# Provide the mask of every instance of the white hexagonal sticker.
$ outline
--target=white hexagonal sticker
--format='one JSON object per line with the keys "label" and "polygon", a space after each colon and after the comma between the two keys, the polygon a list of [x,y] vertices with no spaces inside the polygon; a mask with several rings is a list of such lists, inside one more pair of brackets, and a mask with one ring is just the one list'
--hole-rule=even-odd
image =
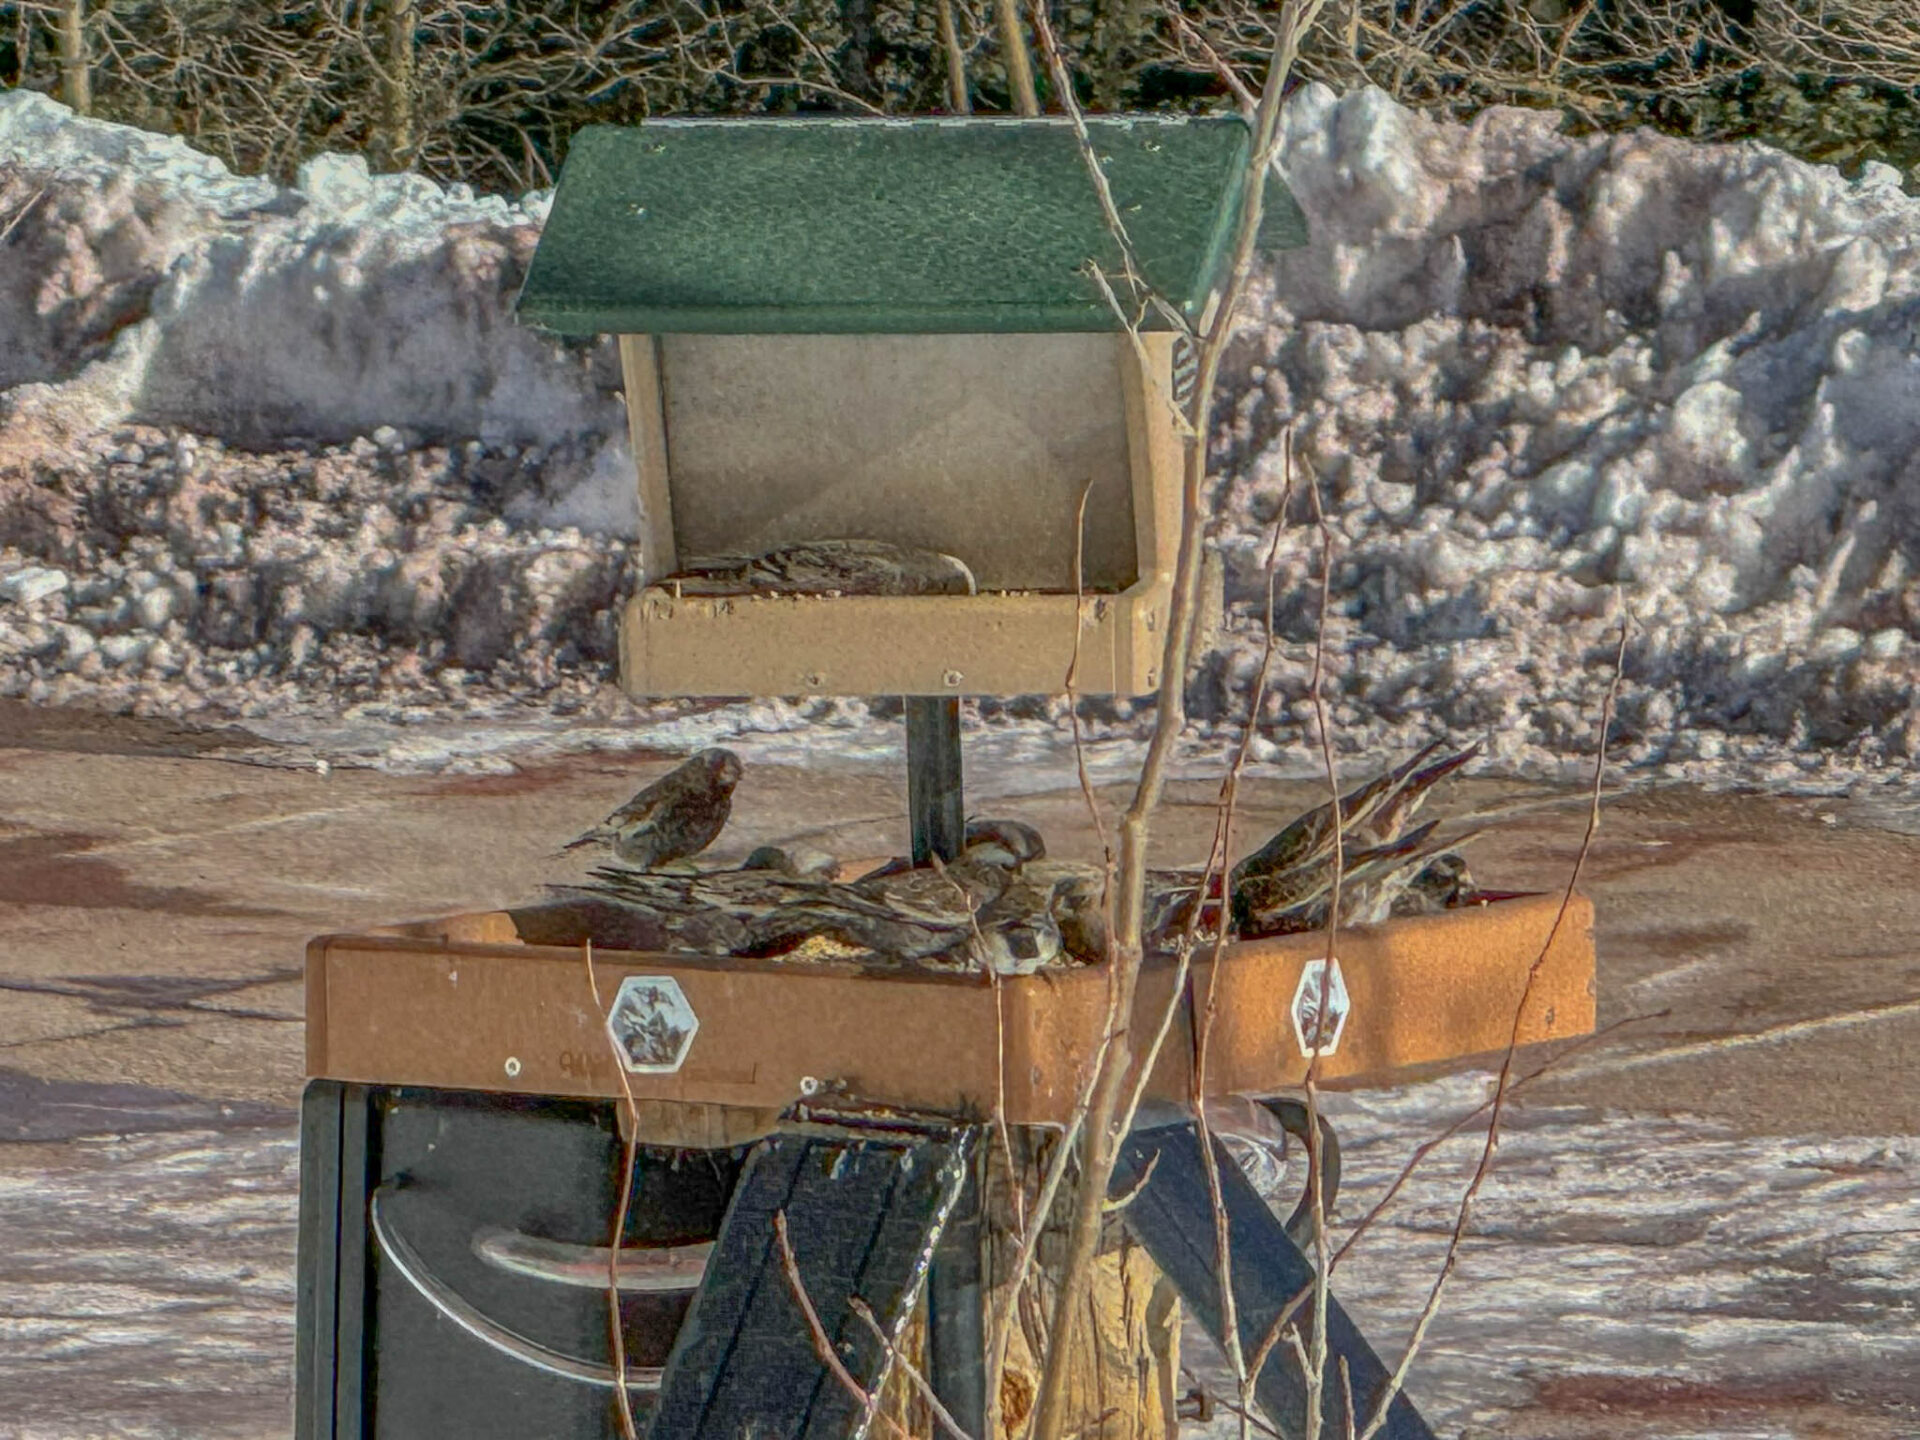
{"label": "white hexagonal sticker", "polygon": [[683,1064],[698,1028],[699,1021],[677,981],[673,977],[629,976],[622,980],[606,1024],[629,1072],[659,1074],[676,1072]]}
{"label": "white hexagonal sticker", "polygon": [[1296,990],[1291,1010],[1297,1043],[1303,1056],[1312,1056],[1317,1045],[1319,1055],[1330,1055],[1336,1052],[1350,1011],[1350,999],[1337,957],[1328,975],[1326,960],[1318,959],[1307,962]]}

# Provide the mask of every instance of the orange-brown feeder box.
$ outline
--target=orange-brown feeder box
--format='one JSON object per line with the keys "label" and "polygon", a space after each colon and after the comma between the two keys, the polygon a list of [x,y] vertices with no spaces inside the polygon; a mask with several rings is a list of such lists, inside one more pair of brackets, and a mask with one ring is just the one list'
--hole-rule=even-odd
{"label": "orange-brown feeder box", "polygon": [[[552,1096],[616,1098],[624,1094],[607,1028],[621,991],[656,984],[683,1011],[684,1051],[626,1076],[635,1099],[775,1113],[822,1090],[905,1112],[1002,1116],[1013,1125],[1066,1124],[1105,1020],[1105,972],[1092,966],[999,980],[918,972],[877,973],[846,964],[719,959],[596,949],[593,968],[602,1003],[596,1005],[582,946],[529,943],[522,932],[541,933],[543,911],[485,913],[312,942],[307,958],[309,1074],[337,1079]],[[1328,1081],[1390,1081],[1395,1070],[1503,1051],[1528,977],[1561,908],[1560,895],[1530,895],[1339,933],[1319,1074]],[[1276,1094],[1304,1082],[1327,945],[1319,933],[1227,945],[1223,953],[1207,1069],[1210,1094]],[[1591,901],[1576,895],[1540,964],[1519,1030],[1522,1045],[1591,1032],[1595,1013]],[[1148,1095],[1183,1103],[1191,1093],[1190,1052],[1182,1025],[1155,1069]],[[1171,962],[1150,965],[1139,990],[1138,1015],[1156,1028],[1174,979]],[[1195,962],[1195,985],[1206,994],[1210,969],[1204,953]]]}
{"label": "orange-brown feeder box", "polygon": [[[315,939],[307,954],[308,1073],[303,1125],[297,1440],[613,1436],[620,1386],[656,1440],[819,1439],[938,1428],[905,1373],[916,1366],[962,1431],[985,1440],[1022,1433],[1040,1380],[1036,1330],[1059,1249],[1042,1236],[1036,1289],[1011,1305],[1017,1220],[1087,1078],[1107,1017],[1108,975],[1091,965],[1002,979],[820,962],[705,958],[619,946],[617,928],[581,925],[578,905],[501,911]],[[1072,664],[1080,694],[1144,695],[1157,687],[1177,551],[1183,450],[1171,405],[1192,381],[1194,352],[1166,315],[1204,331],[1221,306],[1230,246],[1249,201],[1249,132],[1237,118],[1091,118],[1087,133],[1142,272],[1165,303],[1124,334],[1096,277],[1124,267],[1067,120],[657,122],[577,134],[520,301],[521,318],[571,336],[618,336],[642,517],[644,585],[621,616],[621,682],[632,695],[902,695],[913,861],[955,858],[964,834],[958,697],[1060,691]],[[1521,1045],[1585,1034],[1595,1024],[1591,904],[1528,894],[1340,934],[1331,971],[1321,934],[1226,945],[1216,979],[1198,956],[1196,993],[1215,992],[1208,1095],[1258,1097],[1284,1133],[1313,1133],[1292,1101],[1317,1043],[1325,1080],[1384,1084],[1410,1068],[1494,1053]],[[1178,1423],[1181,1306],[1224,1336],[1202,1145],[1191,1123],[1191,1024],[1174,1023],[1116,1167],[1116,1207],[1085,1316],[1068,1320],[1067,1430],[1114,1440],[1162,1440]],[[825,542],[938,554],[967,578],[944,593],[713,593],[699,577]],[[1300,1206],[1285,1226],[1230,1162],[1221,1173],[1245,1351],[1310,1279]],[[1257,1380],[1256,1399],[1281,1434],[1301,1433],[1307,1397],[1282,1343]],[[1385,1381],[1379,1358],[1334,1302],[1326,1334],[1356,1397]],[[793,1292],[796,1275],[848,1375],[883,1396],[877,1417],[826,1375]],[[1259,238],[1264,249],[1305,244],[1305,221],[1282,183],[1267,176]],[[1173,997],[1174,967],[1148,964],[1136,1017],[1152,1034]],[[1390,1409],[1383,1440],[1432,1440],[1404,1395]],[[987,1358],[989,1319],[1018,1310],[1002,1370]],[[1324,1128],[1310,1168],[1333,1196],[1338,1152]],[[608,1317],[612,1276],[627,1370],[615,1372]],[[1323,1433],[1345,1424],[1336,1384],[1323,1394]],[[854,1312],[857,1297],[888,1336],[882,1345]]]}

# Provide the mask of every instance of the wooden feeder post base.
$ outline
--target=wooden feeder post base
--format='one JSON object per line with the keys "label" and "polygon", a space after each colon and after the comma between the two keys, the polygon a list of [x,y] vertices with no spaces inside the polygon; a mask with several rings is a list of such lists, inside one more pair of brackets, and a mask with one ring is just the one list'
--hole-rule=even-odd
{"label": "wooden feeder post base", "polygon": [[[1074,1192],[1072,1181],[1064,1183],[1020,1294],[1012,1303],[1008,1344],[998,1380],[998,1425],[989,1431],[987,1381],[995,1366],[993,1339],[1001,1310],[1009,1304],[1026,1216],[1033,1214],[1058,1135],[1038,1128],[1010,1127],[1004,1134],[990,1127],[982,1137],[975,1178],[986,1186],[983,1206],[976,1187],[948,1227],[915,1320],[910,1353],[959,1427],[970,1436],[1014,1440],[1026,1433],[1038,1395]],[[1096,1259],[1088,1305],[1067,1334],[1067,1433],[1121,1440],[1172,1440],[1178,1434],[1181,1304],[1178,1294],[1143,1248],[1129,1238],[1117,1221],[1109,1226]],[[883,1413],[915,1440],[942,1440],[946,1434],[915,1387],[897,1372],[883,1385]],[[897,1434],[885,1423],[869,1434]]]}
{"label": "wooden feeder post base", "polygon": [[[1116,1216],[1108,1223],[1095,1264],[1088,1304],[1065,1335],[1067,1397],[1066,1432],[1117,1440],[1171,1440],[1178,1432],[1180,1297],[1146,1252],[1127,1235]],[[1006,1357],[999,1381],[1000,1424],[992,1440],[1015,1440],[1026,1431],[1039,1390],[1076,1188],[1070,1179],[1063,1182],[1048,1229],[1041,1236],[1032,1270],[1013,1305]],[[1025,1217],[1032,1214],[1059,1136],[1055,1132],[1023,1127],[1010,1130],[1005,1146],[996,1139],[988,1146],[989,1222],[986,1235],[989,1327],[1011,1292]],[[1012,1151],[1018,1184],[1009,1175],[1007,1150]],[[1023,1199],[1017,1211],[1012,1199],[1017,1192]]]}

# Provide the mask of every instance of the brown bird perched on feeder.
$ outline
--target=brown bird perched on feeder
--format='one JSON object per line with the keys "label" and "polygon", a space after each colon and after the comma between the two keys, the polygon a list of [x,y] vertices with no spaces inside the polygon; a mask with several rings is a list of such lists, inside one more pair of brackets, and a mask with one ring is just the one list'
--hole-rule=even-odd
{"label": "brown bird perched on feeder", "polygon": [[896,959],[945,961],[981,965],[1013,973],[1045,963],[1059,954],[1059,934],[1049,911],[1050,889],[1026,883],[1017,873],[1039,841],[1036,832],[1018,822],[986,822],[971,831],[973,840],[955,862],[915,867],[898,860],[847,884],[825,886],[817,893],[778,908],[755,927],[755,953],[779,953],[808,938],[821,937]]}
{"label": "brown bird perched on feeder", "polygon": [[987,842],[998,844],[1020,865],[1045,859],[1047,854],[1044,839],[1035,827],[1017,820],[976,817],[968,820],[965,824],[963,846],[968,849]]}
{"label": "brown bird perched on feeder", "polygon": [[732,795],[743,771],[737,754],[722,747],[705,750],[645,788],[598,825],[565,845],[564,851],[591,845],[606,845],[620,862],[641,869],[649,869],[697,854],[717,838],[730,815]]}
{"label": "brown bird perched on feeder", "polygon": [[827,881],[785,872],[764,862],[735,869],[700,871],[650,871],[612,866],[596,867],[591,884],[551,887],[564,894],[604,897],[652,918],[677,947],[708,954],[732,954],[752,946],[757,926],[779,908],[826,892]]}
{"label": "brown bird perched on feeder", "polygon": [[1392,899],[1389,913],[1395,918],[1430,914],[1474,904],[1479,900],[1480,892],[1462,855],[1448,851],[1435,857],[1409,881],[1403,892]]}
{"label": "brown bird perched on feeder", "polygon": [[693,563],[674,579],[686,593],[709,595],[779,593],[901,596],[905,595],[976,594],[976,581],[970,569],[959,558],[941,552],[869,540],[833,539],[793,543],[749,559],[723,558]]}
{"label": "brown bird perched on feeder", "polygon": [[[1406,891],[1409,881],[1440,853],[1463,845],[1482,832],[1474,831],[1442,841],[1429,843],[1440,822],[1433,821],[1392,842],[1346,853],[1341,870],[1341,925],[1376,924],[1388,919],[1395,901]],[[1321,929],[1326,925],[1335,869],[1331,853],[1320,862],[1280,873],[1249,877],[1234,889],[1232,908],[1236,932],[1245,939]]]}
{"label": "brown bird perched on feeder", "polygon": [[[1421,769],[1422,764],[1443,745],[1433,741],[1405,763],[1341,797],[1340,808],[1343,841],[1360,846],[1386,844],[1398,839],[1433,785],[1479,755],[1478,743]],[[1325,802],[1287,825],[1232,870],[1232,881],[1236,888],[1249,877],[1285,872],[1316,863],[1331,855],[1334,835],[1333,806]]]}
{"label": "brown bird perched on feeder", "polygon": [[1107,875],[1103,866],[1085,862],[1042,860],[1023,865],[1022,878],[1047,889],[1050,895],[1050,911],[1060,931],[1065,951],[1074,958],[1087,963],[1103,963],[1108,957],[1110,938],[1107,923]]}
{"label": "brown bird perched on feeder", "polygon": [[839,867],[834,857],[821,850],[803,846],[788,850],[772,845],[762,845],[751,852],[739,867],[743,871],[770,871],[789,878],[824,882],[833,879]]}
{"label": "brown bird perched on feeder", "polygon": [[[1405,829],[1433,787],[1479,754],[1478,744],[1427,764],[1443,745],[1435,741],[1401,764],[1341,797],[1343,867],[1342,924],[1373,923],[1386,919],[1414,875],[1445,846],[1426,844],[1435,828],[1432,824],[1410,833]],[[1286,825],[1230,872],[1234,932],[1246,937],[1313,929],[1323,925],[1331,888],[1334,848],[1333,805],[1324,803]],[[1150,872],[1147,932],[1156,945],[1174,944],[1192,922],[1202,877],[1199,871]],[[1210,936],[1217,923],[1221,887],[1214,877],[1195,934]]]}
{"label": "brown bird perched on feeder", "polygon": [[857,896],[881,906],[899,918],[934,927],[970,927],[976,914],[1005,889],[1018,862],[995,841],[969,846],[952,864],[913,867],[868,875],[846,887]]}
{"label": "brown bird perched on feeder", "polygon": [[1056,913],[1057,886],[1022,875],[1012,876],[1000,893],[977,912],[974,932],[947,959],[1002,975],[1030,974],[1060,959],[1066,951],[1062,925]]}
{"label": "brown bird perched on feeder", "polygon": [[[966,822],[963,834],[963,858],[970,856],[974,860],[991,859],[992,863],[1008,869],[1046,858],[1045,841],[1033,826],[1016,820],[975,817]],[[910,871],[915,868],[910,858],[896,857],[879,867],[859,877],[856,884]]]}

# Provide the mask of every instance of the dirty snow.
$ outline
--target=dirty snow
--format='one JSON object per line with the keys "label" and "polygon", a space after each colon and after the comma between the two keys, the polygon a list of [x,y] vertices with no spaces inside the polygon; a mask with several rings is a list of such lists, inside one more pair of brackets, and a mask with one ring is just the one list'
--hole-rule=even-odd
{"label": "dirty snow", "polygon": [[[1503,1435],[1520,1414],[1590,1418],[1612,1435],[1778,1440],[1804,1433],[1798,1411],[1839,1404],[1857,1419],[1854,1435],[1910,1434],[1920,1415],[1920,1316],[1908,1291],[1920,1263],[1920,1142],[1909,1136],[1751,1137],[1711,1121],[1516,1104],[1505,1120],[1494,1167],[1479,1197],[1457,1269],[1408,1388],[1440,1434]],[[1438,1147],[1335,1273],[1334,1288],[1389,1365],[1396,1365],[1437,1272],[1485,1139],[1484,1118]],[[1343,1178],[1334,1245],[1385,1193],[1417,1147],[1491,1096],[1492,1076],[1471,1073],[1428,1084],[1329,1096],[1326,1107],[1342,1138]],[[1189,1366],[1221,1393],[1232,1394],[1230,1374],[1204,1335],[1188,1325]],[[1234,1433],[1217,1421],[1209,1435]]]}
{"label": "dirty snow", "polygon": [[[1662,1119],[1515,1105],[1453,1284],[1411,1388],[1442,1436],[1527,1434],[1526,1424],[1589,1414],[1619,1435],[1756,1440],[1800,1434],[1803,1411],[1838,1406],[1859,1436],[1909,1435],[1920,1419],[1920,1317],[1908,1292],[1920,1264],[1920,1143],[1909,1137],[1754,1138],[1687,1116]],[[268,1437],[288,1434],[297,1158],[292,1131],[248,1127],[78,1140],[41,1168],[0,1153],[0,1389],[0,1440],[104,1434],[134,1437]],[[1395,1359],[1437,1265],[1480,1140],[1469,1129],[1439,1149],[1336,1273],[1336,1289],[1385,1357]],[[1346,1178],[1336,1220],[1341,1237],[1385,1190],[1414,1147],[1483,1100],[1491,1078],[1479,1073],[1401,1089],[1329,1097],[1342,1137]],[[1224,1373],[1201,1336],[1189,1333],[1185,1360],[1200,1377],[1224,1392]],[[1188,1434],[1226,1437],[1233,1429],[1217,1421]]]}
{"label": "dirty snow", "polygon": [[[1442,732],[1486,740],[1494,769],[1560,776],[1585,763],[1617,633],[1616,586],[1636,618],[1615,734],[1630,777],[1837,788],[1906,774],[1920,749],[1920,206],[1873,163],[1854,181],[1755,144],[1704,146],[1643,134],[1568,139],[1535,112],[1495,109],[1470,127],[1432,124],[1371,89],[1339,97],[1316,84],[1289,103],[1285,169],[1311,221],[1313,242],[1267,269],[1216,411],[1231,619],[1191,688],[1200,730],[1243,707],[1257,657],[1263,535],[1279,494],[1278,433],[1291,419],[1322,482],[1338,544],[1330,702],[1343,749],[1377,754]],[[0,476],[0,695],[246,722],[356,764],[506,766],[521,747],[666,742],[652,724],[811,738],[851,757],[881,746],[863,702],[631,707],[609,692],[612,608],[633,590],[637,513],[611,345],[556,342],[514,325],[510,310],[549,197],[510,202],[322,156],[289,188],[230,174],[180,141],[75,118],[43,95],[0,94]],[[1281,550],[1280,651],[1257,761],[1309,764],[1313,536],[1302,526]],[[985,704],[1008,753],[1058,763],[1065,715],[1057,701]],[[1142,724],[1135,705],[1091,702],[1094,735],[1119,742]]]}

